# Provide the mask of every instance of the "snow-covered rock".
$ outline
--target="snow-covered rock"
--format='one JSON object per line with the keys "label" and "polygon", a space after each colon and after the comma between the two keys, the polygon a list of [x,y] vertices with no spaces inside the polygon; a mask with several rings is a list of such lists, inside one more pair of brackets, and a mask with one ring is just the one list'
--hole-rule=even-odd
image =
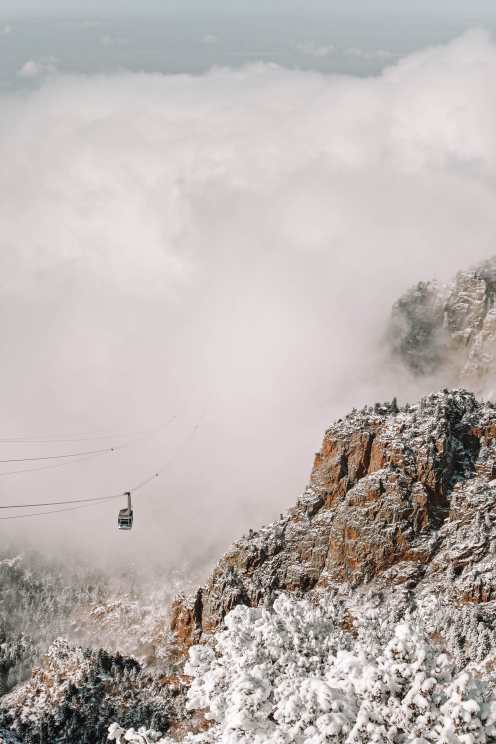
{"label": "snow-covered rock", "polygon": [[327,430],[321,451],[317,454],[309,486],[295,507],[277,521],[242,538],[223,556],[207,583],[190,599],[179,598],[174,609],[172,623],[180,651],[218,628],[226,614],[239,604],[255,607],[271,601],[278,591],[293,592],[298,596],[325,591],[347,592],[365,587],[391,595],[405,591],[417,596],[437,590],[450,604],[491,603],[496,600],[496,406],[478,401],[473,394],[459,390],[429,395],[414,406],[398,409],[396,403],[355,411]]}
{"label": "snow-covered rock", "polygon": [[166,651],[169,630],[168,626],[169,606],[177,586],[184,585],[185,577],[163,573],[160,580],[143,580],[139,573],[128,572],[122,581],[76,559],[57,562],[33,552],[17,555],[10,549],[0,546],[0,696],[30,676],[31,670],[57,637],[64,637],[80,647],[102,648],[127,656],[135,656],[144,666],[162,669],[167,666]]}
{"label": "snow-covered rock", "polygon": [[468,271],[460,272],[452,284],[444,285],[434,282],[421,282],[402,297],[394,306],[389,334],[393,351],[415,375],[442,375],[444,385],[463,386],[488,395],[494,393],[496,380],[496,256]]}
{"label": "snow-covered rock", "polygon": [[143,672],[138,662],[105,652],[78,648],[61,639],[53,643],[28,682],[20,686],[0,700],[0,725],[18,735],[28,744],[54,743],[59,741],[76,742],[80,744],[92,744],[105,740],[108,723],[117,717],[129,727],[145,724],[167,729],[170,720],[176,718],[174,698],[166,681]]}

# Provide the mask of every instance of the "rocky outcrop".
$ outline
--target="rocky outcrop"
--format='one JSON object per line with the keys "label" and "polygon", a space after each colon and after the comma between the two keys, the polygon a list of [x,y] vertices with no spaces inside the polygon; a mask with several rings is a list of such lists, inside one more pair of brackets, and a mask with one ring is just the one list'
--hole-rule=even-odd
{"label": "rocky outcrop", "polygon": [[486,390],[494,373],[496,358],[496,256],[469,271],[460,272],[452,284],[442,285],[436,282],[420,283],[401,298],[394,307],[388,335],[393,352],[415,375],[431,375],[442,372],[446,384],[468,386],[475,390]]}
{"label": "rocky outcrop", "polygon": [[385,593],[401,585],[414,592],[431,591],[439,584],[451,602],[486,602],[496,598],[496,406],[480,402],[467,391],[442,392],[424,398],[419,404],[398,409],[395,403],[356,411],[333,425],[325,434],[322,448],[316,456],[310,482],[298,503],[277,521],[239,540],[218,564],[208,582],[192,599],[179,598],[172,611],[172,626],[181,652],[216,629],[228,611],[241,602],[253,607],[270,601],[279,590],[301,594],[323,590],[355,588],[372,583]]}

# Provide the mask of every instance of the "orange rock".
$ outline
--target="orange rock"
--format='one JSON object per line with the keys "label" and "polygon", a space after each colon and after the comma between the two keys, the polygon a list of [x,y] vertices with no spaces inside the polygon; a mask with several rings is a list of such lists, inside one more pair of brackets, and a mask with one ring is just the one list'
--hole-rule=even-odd
{"label": "orange rock", "polygon": [[453,391],[430,396],[416,406],[399,410],[385,406],[353,413],[327,430],[320,452],[315,457],[309,486],[296,505],[280,520],[237,542],[219,563],[208,582],[189,603],[181,599],[173,607],[171,627],[176,636],[180,653],[218,628],[227,612],[240,603],[255,607],[271,599],[278,590],[303,594],[332,585],[356,586],[371,582],[388,589],[404,582],[413,591],[416,585],[429,580],[462,601],[486,602],[496,596],[496,572],[468,589],[464,586],[472,566],[486,565],[496,547],[488,537],[466,556],[460,545],[465,529],[478,534],[481,508],[493,510],[496,521],[496,487],[489,485],[496,470],[496,410],[464,391]]}

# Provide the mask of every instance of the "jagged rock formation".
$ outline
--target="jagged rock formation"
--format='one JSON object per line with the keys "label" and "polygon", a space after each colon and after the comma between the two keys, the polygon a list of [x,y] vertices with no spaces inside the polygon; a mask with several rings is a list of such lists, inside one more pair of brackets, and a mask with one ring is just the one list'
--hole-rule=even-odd
{"label": "jagged rock formation", "polygon": [[220,561],[205,587],[188,600],[180,598],[173,607],[172,626],[181,652],[219,627],[226,613],[239,603],[254,607],[270,600],[277,591],[304,593],[322,590],[355,588],[373,583],[376,589],[388,593],[399,585],[415,593],[441,591],[454,603],[481,603],[496,599],[496,406],[480,402],[467,391],[444,392],[426,397],[417,405],[397,409],[395,404],[356,411],[327,430],[321,450],[316,456],[310,483],[297,505],[278,521],[238,541]]}
{"label": "jagged rock formation", "polygon": [[445,384],[466,386],[479,391],[491,386],[495,371],[496,351],[496,256],[469,271],[460,272],[452,284],[442,285],[436,282],[420,283],[401,298],[394,306],[389,334],[393,351],[415,375],[431,375],[442,371]]}

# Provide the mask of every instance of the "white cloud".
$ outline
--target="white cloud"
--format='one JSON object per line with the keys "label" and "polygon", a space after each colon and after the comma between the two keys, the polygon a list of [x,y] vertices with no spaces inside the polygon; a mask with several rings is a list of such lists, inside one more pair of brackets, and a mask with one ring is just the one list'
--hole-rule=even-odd
{"label": "white cloud", "polygon": [[13,30],[12,26],[7,24],[0,28],[0,36],[4,36],[11,35],[13,31]]}
{"label": "white cloud", "polygon": [[19,69],[17,73],[18,77],[26,79],[35,79],[39,77],[56,73],[58,59],[51,57],[47,57],[36,61],[32,59],[25,62]]}
{"label": "white cloud", "polygon": [[34,78],[39,76],[41,72],[41,68],[39,63],[33,60],[30,60],[25,63],[22,66],[18,71],[18,76],[24,78]]}
{"label": "white cloud", "polygon": [[[54,495],[115,492],[153,472],[159,462],[171,459],[160,486],[153,487],[136,510],[137,530],[124,545],[114,530],[113,505],[77,513],[78,521],[43,522],[45,538],[55,544],[70,530],[71,540],[116,554],[200,557],[210,549],[213,557],[244,527],[257,525],[294,501],[308,474],[312,455],[328,422],[354,405],[393,397],[415,397],[419,390],[383,365],[377,349],[390,305],[412,282],[436,274],[441,278],[495,251],[496,99],[486,82],[496,75],[496,47],[488,35],[476,31],[448,45],[415,53],[374,79],[328,76],[258,64],[238,70],[216,70],[201,76],[124,75],[76,78],[57,76],[26,96],[3,96],[0,129],[0,339],[2,346],[2,432],[48,433],[137,428],[178,413],[178,422],[165,434],[91,466],[43,474],[43,490]],[[11,498],[29,498],[40,489],[40,475],[1,482]],[[204,415],[201,429],[191,442],[185,436]]]}

